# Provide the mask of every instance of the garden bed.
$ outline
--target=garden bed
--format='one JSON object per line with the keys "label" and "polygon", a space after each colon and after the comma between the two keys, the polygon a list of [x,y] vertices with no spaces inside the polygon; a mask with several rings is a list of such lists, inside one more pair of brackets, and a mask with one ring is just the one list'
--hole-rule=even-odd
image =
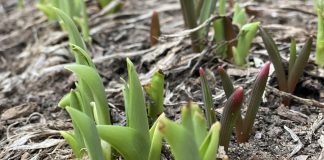
{"label": "garden bed", "polygon": [[[200,53],[192,53],[189,39],[187,35],[182,35],[171,38],[167,36],[184,30],[179,0],[152,1],[148,0],[138,1],[126,1],[121,11],[110,15],[99,15],[100,10],[95,1],[88,2],[90,32],[94,42],[88,46],[105,86],[113,122],[120,125],[125,125],[124,105],[121,90],[124,82],[119,78],[126,78],[127,74],[126,63],[126,57],[130,58],[134,63],[143,84],[147,83],[154,72],[159,68],[165,73],[165,112],[168,117],[175,120],[179,119],[181,106],[189,100],[196,102],[201,106],[203,103],[198,68],[203,67],[210,71],[208,79],[212,89],[213,98],[218,120],[226,98],[216,71],[217,66],[223,66],[234,81],[234,86],[242,86],[248,94],[251,86],[260,67],[259,62],[268,62],[269,58],[259,33],[254,40],[249,55],[249,68],[241,69],[215,55],[210,51],[213,46],[207,44],[204,51]],[[15,1],[0,0],[0,62],[0,149],[0,159],[69,159],[73,157],[71,149],[59,134],[59,130],[72,130],[72,124],[68,114],[56,105],[60,98],[74,87],[75,76],[66,71],[63,66],[74,61],[69,51],[67,34],[61,31],[57,23],[47,21],[45,17],[35,6],[35,1],[27,0],[25,8],[18,10]],[[270,78],[255,122],[253,131],[248,143],[238,145],[233,138],[230,144],[229,153],[230,159],[279,159],[314,160],[324,156],[324,119],[323,115],[324,87],[324,70],[314,64],[315,45],[313,45],[311,57],[297,86],[294,96],[279,91],[274,72],[270,71]],[[317,17],[314,11],[311,1],[298,0],[292,1],[284,1],[256,0],[243,3],[253,15],[253,20],[258,20],[272,35],[278,45],[281,54],[288,66],[290,37],[294,36],[297,42],[297,46],[301,46],[309,35],[316,34]],[[163,39],[155,47],[150,47],[149,40],[150,20],[153,9],[159,12]],[[292,97],[291,107],[286,107],[281,103],[282,97]],[[169,160],[171,156],[169,152],[163,152],[163,158]]]}

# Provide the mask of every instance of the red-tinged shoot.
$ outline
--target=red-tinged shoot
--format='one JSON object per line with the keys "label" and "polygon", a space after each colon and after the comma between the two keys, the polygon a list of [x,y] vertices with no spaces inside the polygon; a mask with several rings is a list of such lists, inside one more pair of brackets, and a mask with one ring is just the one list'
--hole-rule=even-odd
{"label": "red-tinged shoot", "polygon": [[244,96],[243,88],[242,87],[238,87],[240,88],[237,88],[234,92],[232,96],[234,97],[230,97],[229,100],[234,102],[231,103],[233,103],[233,107],[240,107],[239,103],[240,104],[243,100]]}
{"label": "red-tinged shoot", "polygon": [[238,143],[242,143],[247,142],[250,136],[256,116],[257,113],[262,100],[262,96],[264,92],[266,85],[269,73],[270,66],[270,62],[267,62],[261,70],[258,75],[256,79],[253,87],[251,93],[251,95],[248,101],[248,106],[246,114],[242,122],[243,123],[241,123],[237,125],[241,125],[236,127],[236,135]]}
{"label": "red-tinged shoot", "polygon": [[151,45],[152,46],[156,45],[158,43],[158,39],[161,33],[160,29],[160,25],[158,12],[154,11],[153,11],[151,19],[150,37],[150,41]]}
{"label": "red-tinged shoot", "polygon": [[219,73],[225,72],[224,68],[222,66],[218,66],[217,71]]}
{"label": "red-tinged shoot", "polygon": [[241,106],[244,98],[244,94],[243,89],[244,88],[240,87],[236,89],[228,99],[224,107],[224,108],[221,120],[221,127],[220,140],[220,144],[222,147],[223,145],[226,152],[228,149],[230,138],[232,131],[236,121],[236,118],[241,115],[239,115]]}
{"label": "red-tinged shoot", "polygon": [[205,74],[205,70],[201,67],[200,66],[199,71],[200,76],[206,75]]}
{"label": "red-tinged shoot", "polygon": [[229,98],[234,91],[234,87],[231,80],[229,76],[226,72],[222,66],[219,66],[217,70],[217,72],[220,76],[222,83],[223,88],[225,92],[227,98]]}
{"label": "red-tinged shoot", "polygon": [[266,62],[268,63],[265,63],[263,67],[260,72],[259,71],[258,78],[257,79],[261,78],[268,77],[271,63],[270,62]]}

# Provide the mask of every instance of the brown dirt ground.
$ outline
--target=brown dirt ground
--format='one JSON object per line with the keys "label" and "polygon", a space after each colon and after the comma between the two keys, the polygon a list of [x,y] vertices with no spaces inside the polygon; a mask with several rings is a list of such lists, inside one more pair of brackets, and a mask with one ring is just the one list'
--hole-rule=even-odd
{"label": "brown dirt ground", "polygon": [[[41,12],[36,9],[34,0],[27,0],[25,8],[19,11],[16,6],[16,1],[0,0],[0,127],[0,159],[69,159],[73,158],[70,148],[59,135],[58,131],[72,129],[71,121],[65,111],[57,107],[58,100],[72,88],[75,77],[63,69],[62,64],[73,63],[73,59],[69,53],[66,33],[61,32],[57,23],[48,22]],[[180,8],[178,0],[168,0],[162,1],[154,0],[124,1],[125,5],[120,12],[110,15],[98,15],[99,9],[95,1],[88,1],[88,10],[90,17],[91,34],[93,38],[93,44],[89,47],[105,85],[112,116],[115,124],[125,124],[121,91],[122,82],[119,77],[126,78],[126,69],[125,58],[129,57],[136,65],[143,84],[147,82],[154,71],[158,68],[162,69],[166,75],[165,111],[171,119],[179,119],[181,105],[190,99],[202,105],[202,97],[197,68],[201,66],[210,70],[209,81],[211,85],[218,118],[225,100],[220,81],[215,72],[215,68],[220,65],[224,66],[235,81],[235,85],[242,85],[245,89],[248,97],[249,89],[259,68],[258,63],[267,61],[268,57],[260,36],[255,39],[249,56],[250,66],[247,70],[239,69],[215,56],[208,50],[202,54],[191,52],[189,40],[184,37],[169,38],[160,42],[156,47],[150,48],[148,39],[151,11],[156,10],[160,13],[160,19],[163,35],[172,34],[184,30]],[[302,101],[293,100],[290,109],[281,105],[282,94],[275,89],[276,81],[272,73],[261,107],[257,115],[253,132],[248,143],[238,145],[233,138],[230,145],[229,155],[231,159],[280,159],[313,160],[320,159],[320,155],[324,155],[324,144],[323,109]],[[289,59],[289,37],[295,36],[299,46],[303,44],[307,36],[316,33],[316,18],[311,1],[303,0],[286,1],[274,0],[250,0],[242,3],[254,13],[253,20],[261,21],[263,26],[271,32],[279,47],[283,58]],[[324,70],[314,65],[314,45],[309,63],[306,68],[294,94],[303,98],[324,102]],[[172,159],[169,153],[165,152],[162,159]],[[206,45],[207,50],[213,46]]]}

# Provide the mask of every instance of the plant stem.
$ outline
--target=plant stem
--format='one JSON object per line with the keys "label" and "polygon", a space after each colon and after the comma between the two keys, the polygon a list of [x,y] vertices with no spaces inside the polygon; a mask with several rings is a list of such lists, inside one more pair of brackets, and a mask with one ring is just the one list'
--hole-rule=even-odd
{"label": "plant stem", "polygon": [[[197,19],[195,11],[194,13],[195,7],[194,9],[194,4],[193,0],[180,0],[181,7],[183,15],[184,20],[185,22],[185,26],[190,29],[197,27]],[[191,33],[192,48],[194,52],[200,52],[201,50],[200,43],[199,45],[200,40],[199,31],[198,31]]]}

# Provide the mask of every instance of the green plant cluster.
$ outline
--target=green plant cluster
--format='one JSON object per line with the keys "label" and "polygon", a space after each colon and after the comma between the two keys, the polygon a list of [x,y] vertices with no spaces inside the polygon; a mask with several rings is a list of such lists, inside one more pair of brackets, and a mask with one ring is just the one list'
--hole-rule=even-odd
{"label": "green plant cluster", "polygon": [[[219,123],[215,123],[208,132],[205,120],[201,111],[197,105],[190,103],[183,108],[182,113],[182,123],[178,124],[166,118],[163,112],[163,99],[164,75],[159,71],[153,75],[151,83],[143,87],[152,101],[148,106],[148,114],[143,90],[133,64],[129,59],[127,59],[128,79],[124,86],[123,93],[124,97],[127,126],[118,126],[112,125],[108,108],[108,103],[106,98],[103,84],[88,53],[87,49],[72,20],[62,11],[51,6],[51,11],[57,14],[60,19],[64,24],[69,34],[70,46],[74,54],[76,60],[76,64],[68,65],[64,68],[74,73],[77,76],[76,89],[72,89],[68,94],[61,99],[59,106],[65,109],[69,114],[72,120],[74,130],[72,132],[68,131],[61,131],[61,135],[64,137],[71,147],[76,158],[80,159],[84,157],[94,160],[112,159],[112,155],[116,152],[126,159],[134,160],[141,159],[160,159],[161,155],[162,140],[163,136],[170,145],[172,154],[178,159],[216,159],[220,127]],[[149,130],[149,117],[156,119]],[[187,150],[193,151],[188,155]]]}
{"label": "green plant cluster", "polygon": [[[281,59],[279,51],[274,41],[270,35],[266,30],[261,27],[260,28],[260,33],[264,43],[265,47],[274,66],[277,77],[279,88],[281,90],[289,93],[293,93],[297,84],[299,79],[303,73],[304,69],[307,64],[309,56],[311,52],[313,37],[309,37],[302,49],[299,51],[299,55],[297,58],[296,43],[293,37],[291,40],[290,53],[289,65],[288,70],[288,75],[286,75],[285,69]],[[284,99],[283,101],[285,105],[289,105],[289,99]]]}
{"label": "green plant cluster", "polygon": [[[67,15],[77,24],[77,26],[81,28],[81,31],[84,38],[87,42],[91,43],[91,36],[90,36],[87,11],[85,0],[39,0],[37,7],[38,8],[46,15],[49,20],[57,20],[55,12],[52,11],[51,7],[54,7],[59,9],[65,13]],[[118,1],[119,2],[112,3],[112,0],[99,0],[99,4],[103,7],[107,6],[111,9],[107,13],[112,13],[116,12],[120,9],[122,4]],[[61,20],[60,24],[63,30],[67,28]],[[109,6],[110,2],[113,6]]]}
{"label": "green plant cluster", "polygon": [[[73,19],[76,24],[80,27],[85,40],[89,42],[91,42],[91,38],[89,32],[88,17],[86,9],[85,1],[83,0],[39,0],[37,7],[47,16],[49,20],[57,20],[55,12],[52,11],[51,7],[54,7],[59,9],[62,11],[72,19]],[[64,24],[64,23],[60,21],[60,26],[64,29],[68,28]]]}
{"label": "green plant cluster", "polygon": [[[70,145],[76,158],[80,159],[87,157],[92,160],[107,160],[112,159],[114,155],[120,155],[127,160],[153,160],[161,158],[162,144],[166,141],[169,145],[173,156],[178,160],[208,160],[216,158],[219,146],[223,146],[227,152],[234,127],[237,143],[247,142],[252,131],[254,121],[259,108],[266,85],[269,73],[270,63],[266,63],[257,76],[248,100],[244,103],[244,91],[242,87],[235,88],[226,72],[222,67],[217,68],[227,98],[220,122],[218,122],[214,111],[211,91],[203,68],[199,70],[204,103],[205,113],[193,102],[184,105],[181,111],[181,122],[177,123],[168,119],[163,112],[164,90],[164,74],[160,71],[155,72],[149,84],[142,86],[132,62],[127,58],[128,80],[124,83],[123,94],[127,126],[117,126],[112,124],[104,86],[83,39],[87,37],[82,38],[75,23],[82,27],[80,21],[87,21],[84,1],[51,1],[41,0],[39,6],[49,18],[59,20],[64,30],[68,32],[69,45],[77,63],[64,67],[76,75],[75,89],[73,89],[60,100],[59,106],[65,109],[71,117],[74,131],[60,131],[62,135]],[[235,63],[240,66],[245,65],[249,49],[258,29],[259,30],[270,59],[275,69],[280,89],[292,94],[306,64],[311,51],[313,37],[309,38],[297,57],[296,41],[292,39],[288,73],[287,77],[278,49],[268,32],[261,27],[259,22],[247,23],[247,16],[244,9],[237,4],[234,7],[234,15],[232,20],[225,14],[225,0],[220,0],[218,9],[220,17],[213,22],[215,42],[230,41],[232,37],[237,37],[235,43],[227,43],[225,48],[220,48],[228,57],[233,56]],[[194,28],[208,19],[214,10],[213,6],[217,6],[215,0],[196,1],[191,0],[187,1],[181,0],[181,6],[187,28]],[[192,34],[190,39],[194,42],[200,39],[208,32],[207,27]],[[154,26],[151,35],[160,36],[157,14],[153,13]],[[193,49],[198,52],[202,47],[200,43],[193,43]],[[237,36],[233,33],[233,25],[237,25],[240,30]],[[247,110],[243,116],[241,110],[244,106],[246,103]],[[148,97],[148,104],[145,99],[145,92]],[[284,100],[284,104],[289,104],[289,100]]]}
{"label": "green plant cluster", "polygon": [[[255,36],[259,26],[259,22],[248,23],[248,17],[245,11],[245,9],[240,7],[238,3],[235,4],[234,9],[234,14],[233,19],[226,15],[226,0],[220,0],[218,3],[218,12],[219,18],[213,21],[214,37],[214,42],[219,45],[216,49],[216,53],[220,54],[228,59],[234,58],[234,63],[240,66],[246,65],[246,58],[248,55],[251,44]],[[180,0],[184,19],[186,27],[191,29],[196,27],[206,21],[214,12],[217,1],[215,0],[204,0],[199,1],[191,0]],[[208,27],[203,27],[203,28],[191,34],[191,38],[193,51],[197,52],[201,51],[203,47],[202,42],[208,32]],[[238,34],[233,31],[236,25],[240,30]]]}
{"label": "green plant cluster", "polygon": [[[243,119],[241,113],[242,104],[244,99],[244,95],[243,88],[238,86],[235,90],[230,78],[222,67],[218,67],[218,73],[222,81],[223,88],[227,97],[227,101],[224,107],[221,120],[220,145],[224,146],[226,151],[227,151],[229,144],[231,132],[235,126],[236,132],[236,138],[238,143],[243,143],[248,141],[258,109],[262,100],[262,96],[264,92],[268,77],[270,67],[270,63],[266,63],[259,73],[255,80],[251,93],[250,97],[247,103],[247,111]],[[213,109],[213,105],[211,93],[206,77],[204,70],[200,67],[200,73],[201,85],[203,89],[203,96],[204,104],[206,112],[206,116],[209,124],[214,123],[216,118]]]}
{"label": "green plant cluster", "polygon": [[[244,8],[241,8],[237,2],[233,7],[234,13],[232,18],[226,14],[226,0],[219,0],[218,3],[217,13],[218,17],[212,22],[214,33],[214,41],[217,46],[215,52],[232,61],[239,66],[246,66],[246,59],[249,53],[250,48],[257,31],[259,30],[270,59],[274,66],[276,73],[280,90],[290,93],[294,91],[299,79],[302,75],[304,68],[307,64],[309,56],[311,52],[312,40],[312,36],[308,39],[303,48],[299,53],[299,56],[297,56],[296,42],[292,38],[291,48],[288,71],[288,75],[286,75],[285,69],[277,47],[269,34],[260,26],[260,22],[256,22],[248,23],[248,17]],[[181,6],[186,27],[191,29],[196,27],[206,21],[214,12],[217,1],[213,0],[204,0],[199,1],[191,0],[186,1],[184,0],[180,0]],[[324,66],[324,21],[323,17],[324,5],[324,0],[314,0],[315,6],[318,16],[318,29],[316,45],[316,63],[320,66]],[[201,40],[205,38],[208,33],[208,26],[207,26],[191,34],[191,36],[193,51],[200,52],[202,47]],[[289,105],[289,99],[284,98],[282,102],[286,105]],[[240,29],[237,35],[234,30],[235,26]],[[210,107],[206,107],[208,112]]]}
{"label": "green plant cluster", "polygon": [[[112,155],[120,154],[123,158],[132,160],[143,159],[160,159],[163,139],[170,145],[171,151],[175,158],[181,160],[185,160],[190,159],[195,160],[199,159],[206,160],[215,159],[217,155],[219,145],[225,146],[227,150],[234,122],[237,116],[232,117],[233,108],[236,111],[234,115],[238,114],[237,109],[241,106],[243,99],[243,91],[241,87],[233,92],[226,103],[224,114],[220,122],[216,121],[211,108],[208,116],[213,118],[206,121],[202,111],[195,103],[190,102],[182,108],[181,115],[181,123],[179,124],[170,120],[164,115],[163,110],[164,74],[159,70],[154,74],[150,83],[142,87],[133,64],[129,59],[127,59],[128,79],[124,86],[123,91],[127,126],[120,126],[112,125],[104,87],[100,77],[96,70],[95,66],[91,59],[85,44],[80,35],[77,28],[72,19],[62,11],[54,7],[50,7],[51,12],[55,13],[65,26],[65,30],[68,32],[71,49],[76,60],[76,64],[67,65],[65,68],[74,73],[77,77],[75,84],[76,88],[72,90],[60,100],[59,106],[65,109],[69,114],[72,120],[74,131],[61,131],[62,135],[70,145],[76,158],[80,159],[86,157],[93,160],[108,159],[113,159]],[[145,102],[144,89],[150,100],[147,106]],[[266,78],[268,75],[264,73],[263,77]],[[209,89],[206,86],[203,90]],[[153,118],[151,122],[149,118]]]}

